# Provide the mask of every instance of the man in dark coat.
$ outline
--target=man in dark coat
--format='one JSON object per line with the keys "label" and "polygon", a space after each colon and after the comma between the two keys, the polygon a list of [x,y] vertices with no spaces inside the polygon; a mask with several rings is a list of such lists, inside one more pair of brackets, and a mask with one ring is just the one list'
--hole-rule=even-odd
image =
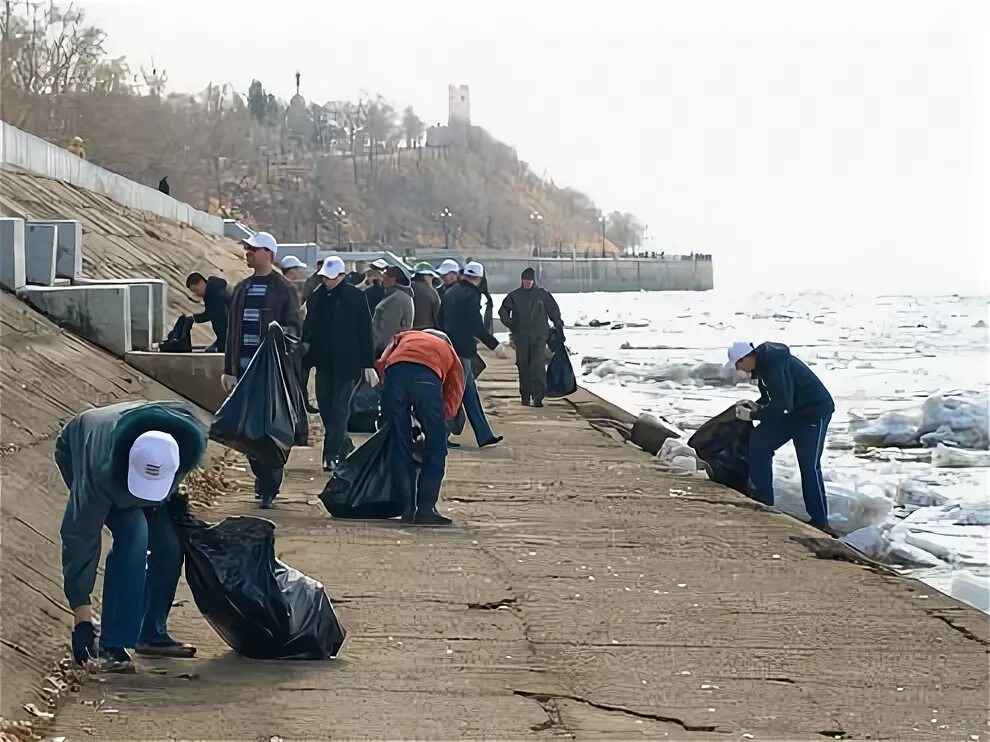
{"label": "man in dark coat", "polygon": [[[166,626],[183,562],[182,549],[164,501],[173,496],[183,478],[196,466],[206,449],[206,432],[195,416],[193,405],[183,402],[123,402],[86,411],[69,420],[55,442],[54,460],[69,491],[60,530],[64,593],[75,620],[71,642],[74,662],[109,672],[134,672],[128,649],[155,656],[192,657],[196,648],[171,639]],[[97,577],[104,525],[111,531],[112,545],[104,569],[100,647],[97,653],[91,599]]]}
{"label": "man in dark coat", "polygon": [[440,330],[448,336],[463,366],[465,381],[463,400],[465,413],[473,428],[479,448],[495,445],[502,441],[504,437],[495,435],[486,417],[477,388],[472,362],[477,353],[478,340],[494,351],[500,343],[485,327],[481,312],[481,281],[485,271],[481,264],[472,261],[465,266],[462,280],[447,291],[441,303],[439,318]]}
{"label": "man in dark coat", "polygon": [[772,464],[774,453],[789,440],[793,442],[801,474],[803,497],[812,525],[830,534],[825,488],[820,463],[824,448],[827,429],[835,408],[833,399],[823,384],[809,367],[792,355],[786,345],[768,342],[755,347],[749,342],[738,342],[729,347],[726,368],[750,373],[758,382],[760,397],[756,402],[744,401],[736,405],[736,417],[742,420],[760,421],[750,436],[748,495],[765,505],[773,505]]}
{"label": "man in dark coat", "polygon": [[216,337],[215,342],[207,348],[205,352],[223,352],[225,348],[228,325],[228,317],[231,298],[226,280],[213,275],[206,279],[201,273],[195,272],[189,275],[186,280],[186,285],[194,295],[203,300],[204,306],[204,311],[193,315],[193,322],[198,323],[210,322]]}
{"label": "man in dark coat", "polygon": [[[254,354],[260,346],[271,322],[276,321],[287,334],[299,336],[301,329],[300,309],[297,290],[274,266],[278,245],[270,233],[259,232],[243,241],[246,264],[254,270],[253,275],[240,282],[235,288],[231,299],[222,383],[225,390],[229,393],[247,368]],[[281,487],[284,469],[271,467],[249,456],[249,463],[255,478],[255,492],[263,509],[270,508]]]}
{"label": "man in dark coat", "polygon": [[350,397],[361,380],[375,388],[379,382],[375,366],[371,316],[364,293],[346,280],[346,270],[343,260],[336,256],[326,258],[320,270],[322,285],[313,292],[308,301],[302,340],[310,346],[305,365],[316,369],[316,388],[317,402],[325,431],[323,454],[323,471],[333,471],[341,459],[347,456],[354,447],[347,434]]}
{"label": "man in dark coat", "polygon": [[522,404],[542,408],[546,385],[546,349],[551,325],[559,330],[563,325],[559,308],[551,293],[536,285],[534,268],[526,268],[521,274],[521,286],[508,294],[503,301],[499,311],[499,318],[510,332],[515,347],[516,363],[519,375],[519,385]]}

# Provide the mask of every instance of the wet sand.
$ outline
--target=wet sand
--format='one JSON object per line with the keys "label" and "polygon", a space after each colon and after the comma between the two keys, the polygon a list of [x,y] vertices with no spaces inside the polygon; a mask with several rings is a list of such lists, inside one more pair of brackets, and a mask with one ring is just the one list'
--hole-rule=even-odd
{"label": "wet sand", "polygon": [[204,517],[258,513],[275,520],[279,558],[323,582],[349,635],[338,660],[323,662],[261,662],[238,657],[219,641],[197,611],[183,580],[172,617],[172,635],[199,646],[196,660],[139,660],[140,675],[101,678],[68,697],[49,734],[69,739],[128,739],[530,738],[537,737],[716,739],[910,738],[938,740],[987,738],[987,654],[990,638],[986,617],[918,583],[815,554],[819,533],[787,517],[758,511],[745,498],[717,485],[656,472],[651,457],[594,429],[565,401],[535,411],[518,405],[514,368],[491,358],[481,386],[493,425],[507,440],[496,449],[477,451],[468,435],[463,449],[451,452],[441,508],[456,520],[450,529],[415,529],[396,524],[333,521],[315,498],[324,482],[316,449],[297,449],[290,460],[284,490],[273,511],[257,512],[245,472],[227,471],[243,490],[218,502]]}

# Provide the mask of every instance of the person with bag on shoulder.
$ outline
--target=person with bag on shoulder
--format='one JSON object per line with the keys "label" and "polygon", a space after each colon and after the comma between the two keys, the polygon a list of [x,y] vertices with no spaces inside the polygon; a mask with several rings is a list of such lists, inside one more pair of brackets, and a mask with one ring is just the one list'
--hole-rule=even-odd
{"label": "person with bag on shoulder", "polygon": [[508,294],[503,301],[498,313],[501,321],[509,329],[515,349],[516,364],[518,370],[521,401],[524,406],[542,407],[546,392],[547,342],[550,336],[551,325],[559,331],[563,326],[559,307],[550,292],[536,285],[534,268],[528,267],[521,273],[521,285]]}
{"label": "person with bag on shoulder", "polygon": [[[165,501],[175,494],[182,479],[197,465],[206,449],[206,436],[191,404],[183,402],[126,402],[85,411],[68,421],[55,442],[54,459],[69,492],[60,530],[64,593],[74,617],[71,645],[75,664],[105,672],[134,673],[129,648],[143,655],[188,658],[195,655],[196,647],[173,640],[166,628],[183,561],[182,548]],[[109,529],[113,542],[104,569],[101,632],[98,651],[91,603],[100,559],[103,526]]]}
{"label": "person with bag on shoulder", "polygon": [[442,301],[439,318],[440,330],[448,336],[462,364],[465,378],[465,388],[463,402],[466,415],[473,428],[479,448],[497,445],[504,437],[495,435],[486,417],[477,388],[472,359],[477,355],[477,344],[479,340],[493,351],[500,347],[499,341],[486,329],[481,312],[482,291],[480,287],[484,272],[483,264],[470,262],[465,265],[462,280],[447,291]]}
{"label": "person with bag on shoulder", "polygon": [[[403,488],[405,506],[401,519],[410,524],[441,526],[450,525],[452,521],[437,512],[436,507],[444,475],[447,450],[447,421],[455,417],[461,405],[465,384],[463,366],[448,337],[437,330],[409,330],[396,335],[378,360],[378,372],[384,379],[382,410],[386,423],[390,426],[389,459],[395,485]],[[422,465],[417,478],[413,456],[412,417],[414,413],[425,437]]]}
{"label": "person with bag on shoulder", "polygon": [[343,260],[336,255],[326,258],[319,272],[322,283],[309,297],[302,341],[310,346],[304,364],[316,369],[316,388],[317,404],[325,431],[322,459],[324,472],[330,472],[355,448],[346,431],[351,397],[360,380],[375,388],[380,382],[374,367],[372,320],[365,294],[362,290],[346,281],[347,272]]}
{"label": "person with bag on shoulder", "polygon": [[766,342],[756,346],[748,342],[735,342],[728,350],[728,361],[723,368],[749,373],[757,381],[761,397],[756,401],[741,401],[736,405],[735,414],[739,420],[760,422],[750,434],[748,496],[769,507],[774,504],[772,464],[775,452],[789,440],[793,443],[801,475],[803,498],[812,525],[826,533],[835,536],[828,523],[828,511],[821,462],[828,425],[835,408],[833,398],[819,378],[783,344]]}
{"label": "person with bag on shoulder", "polygon": [[[302,330],[298,293],[294,287],[275,267],[278,246],[274,236],[265,232],[258,232],[243,241],[246,263],[255,272],[235,287],[231,298],[222,382],[224,390],[230,393],[258,349],[271,322],[277,322],[286,334],[299,336]],[[262,509],[270,508],[281,487],[284,469],[272,467],[252,458],[248,458],[255,480],[255,495]]]}

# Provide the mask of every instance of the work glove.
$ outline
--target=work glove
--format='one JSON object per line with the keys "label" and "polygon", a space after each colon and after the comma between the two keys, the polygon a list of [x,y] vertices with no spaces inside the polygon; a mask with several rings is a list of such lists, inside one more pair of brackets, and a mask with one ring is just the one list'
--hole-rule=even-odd
{"label": "work glove", "polygon": [[511,360],[513,357],[513,349],[509,343],[501,342],[497,347],[494,352],[497,358]]}
{"label": "work glove", "polygon": [[227,394],[230,394],[230,390],[237,386],[237,377],[229,374],[223,374],[220,378],[220,385]]}
{"label": "work glove", "polygon": [[735,415],[737,419],[745,421],[752,421],[752,414],[758,409],[758,405],[751,401],[739,401],[735,407]]}
{"label": "work glove", "polygon": [[363,370],[363,379],[366,384],[373,388],[378,387],[380,380],[374,368],[367,368]]}
{"label": "work glove", "polygon": [[76,624],[71,635],[71,642],[73,658],[76,664],[82,666],[97,658],[96,647],[96,634],[94,626],[92,622],[87,621]]}

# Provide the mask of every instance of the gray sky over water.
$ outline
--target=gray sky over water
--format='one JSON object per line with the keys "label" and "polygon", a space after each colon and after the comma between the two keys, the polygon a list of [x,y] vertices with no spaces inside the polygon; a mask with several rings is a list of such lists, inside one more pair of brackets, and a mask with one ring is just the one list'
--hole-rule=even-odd
{"label": "gray sky over water", "polygon": [[127,55],[134,69],[154,63],[168,71],[170,91],[197,92],[210,83],[231,82],[244,93],[254,76],[286,99],[294,92],[294,72],[301,70],[304,97],[320,102],[380,92],[401,108],[411,103],[428,123],[445,120],[447,83],[471,85],[473,121],[515,147],[537,172],[589,192],[603,208],[633,211],[647,224],[659,250],[714,253],[719,288],[780,291],[807,289],[891,292],[990,292],[987,165],[988,2],[951,0],[460,0],[328,2],[203,0],[83,0],[89,19],[108,31],[108,52]]}

